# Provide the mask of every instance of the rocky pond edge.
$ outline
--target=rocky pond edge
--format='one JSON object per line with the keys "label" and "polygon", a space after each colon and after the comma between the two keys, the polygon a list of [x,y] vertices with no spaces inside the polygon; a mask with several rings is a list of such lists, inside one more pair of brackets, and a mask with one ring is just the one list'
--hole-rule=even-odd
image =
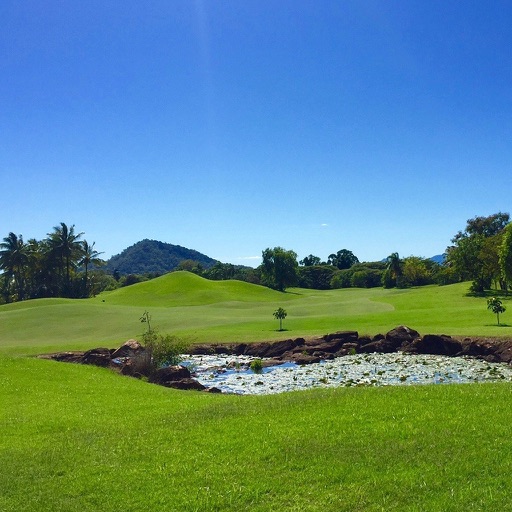
{"label": "rocky pond edge", "polygon": [[[503,363],[512,364],[512,339],[500,339],[480,337],[454,337],[447,335],[427,334],[422,336],[415,330],[403,325],[394,328],[385,334],[378,334],[372,337],[360,336],[357,331],[340,331],[313,338],[297,338],[271,342],[194,344],[190,348],[189,355],[207,355],[248,356],[262,359],[264,366],[275,366],[285,363],[304,365],[330,360],[348,355],[359,354],[400,352],[406,354],[424,354],[454,357],[468,356],[494,363]],[[131,377],[146,378],[149,382],[173,388],[200,390],[211,392],[221,392],[216,387],[208,388],[192,377],[190,370],[186,367],[180,365],[161,368],[149,375],[142,375],[136,371],[135,361],[144,352],[144,348],[137,340],[129,340],[115,350],[103,347],[81,352],[77,351],[38,355],[39,358],[71,363],[86,364],[109,368]]]}

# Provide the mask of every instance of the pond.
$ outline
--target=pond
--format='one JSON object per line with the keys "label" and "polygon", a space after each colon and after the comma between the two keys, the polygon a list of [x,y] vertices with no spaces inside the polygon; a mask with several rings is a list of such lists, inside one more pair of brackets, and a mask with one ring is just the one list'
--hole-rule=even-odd
{"label": "pond", "polygon": [[407,385],[465,383],[492,381],[512,381],[512,366],[504,363],[491,363],[468,357],[450,357],[434,355],[417,355],[401,353],[380,354],[374,353],[343,356],[335,359],[301,366],[291,363],[264,367],[262,373],[254,373],[249,367],[254,358],[246,356],[220,356],[216,355],[184,356],[183,364],[189,366],[195,378],[205,386],[218,388],[224,393],[247,394],[272,394],[318,387]]}

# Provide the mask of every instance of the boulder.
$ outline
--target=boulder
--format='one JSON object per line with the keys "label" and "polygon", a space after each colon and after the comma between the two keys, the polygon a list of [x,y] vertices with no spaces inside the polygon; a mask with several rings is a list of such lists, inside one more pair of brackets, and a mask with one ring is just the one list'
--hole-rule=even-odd
{"label": "boulder", "polygon": [[83,356],[84,352],[61,352],[63,353],[52,354],[48,356],[38,356],[41,358],[46,358],[55,360],[61,362],[77,363],[81,363]]}
{"label": "boulder", "polygon": [[303,365],[307,364],[316,363],[320,362],[322,359],[322,357],[318,356],[300,353],[293,353],[289,359],[290,361],[294,362],[299,365]]}
{"label": "boulder", "polygon": [[114,351],[111,355],[112,359],[121,358],[126,358],[133,357],[146,349],[136,340],[130,339]]}
{"label": "boulder", "polygon": [[269,349],[271,344],[267,342],[263,342],[259,343],[253,343],[247,344],[246,349],[245,347],[244,355],[256,357],[266,357],[267,352]]}
{"label": "boulder", "polygon": [[462,348],[462,344],[458,341],[446,335],[436,335],[428,334],[420,338],[415,339],[411,344],[404,349],[404,351],[413,352],[420,354],[431,354],[453,356],[461,352]]}
{"label": "boulder", "polygon": [[338,331],[338,332],[327,334],[322,337],[325,341],[329,342],[334,340],[338,340],[342,343],[349,343],[357,342],[358,338],[358,331]]}
{"label": "boulder", "polygon": [[158,384],[163,385],[167,385],[168,382],[177,381],[190,378],[191,376],[189,369],[183,366],[179,365],[174,365],[176,366],[171,366],[160,368],[153,373],[149,378],[149,382]]}
{"label": "boulder", "polygon": [[398,348],[393,341],[389,341],[385,339],[377,339],[379,340],[372,341],[363,345],[359,348],[359,352],[364,353],[388,353],[395,352]]}
{"label": "boulder", "polygon": [[386,334],[385,339],[388,345],[394,347],[395,351],[396,350],[409,344],[414,340],[420,337],[419,333],[415,330],[405,326],[398,326],[390,331]]}
{"label": "boulder", "polygon": [[166,381],[163,385],[171,388],[183,390],[197,390],[202,391],[206,389],[206,387],[196,380],[192,378],[183,378],[183,379],[172,381]]}
{"label": "boulder", "polygon": [[277,357],[281,356],[286,352],[290,351],[304,343],[304,341],[302,338],[295,340],[290,339],[271,343],[266,352],[264,357]]}
{"label": "boulder", "polygon": [[85,352],[80,361],[83,364],[87,364],[99,366],[106,367],[110,366],[111,362],[111,354],[109,348],[96,348]]}

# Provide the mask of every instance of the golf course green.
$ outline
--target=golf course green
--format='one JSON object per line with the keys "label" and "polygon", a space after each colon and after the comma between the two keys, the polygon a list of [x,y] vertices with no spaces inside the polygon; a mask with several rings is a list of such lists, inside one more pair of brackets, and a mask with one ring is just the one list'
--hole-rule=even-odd
{"label": "golf course green", "polygon": [[[31,356],[46,352],[104,347],[114,348],[144,331],[139,317],[148,310],[155,328],[195,342],[247,342],[319,335],[340,330],[356,330],[361,334],[385,333],[397,325],[406,325],[420,332],[468,336],[512,338],[512,323],[504,312],[499,327],[484,298],[467,296],[468,283],[398,290],[381,288],[325,290],[289,289],[284,293],[237,281],[209,281],[188,272],[177,272],[85,300],[41,299],[0,306],[0,510],[5,511],[243,511],[428,511],[509,510],[512,485],[511,383],[322,389],[265,396],[222,395],[169,389],[119,375],[107,369],[42,360]],[[288,312],[281,333],[273,312],[280,306]],[[503,297],[503,304],[510,310],[510,298]]]}

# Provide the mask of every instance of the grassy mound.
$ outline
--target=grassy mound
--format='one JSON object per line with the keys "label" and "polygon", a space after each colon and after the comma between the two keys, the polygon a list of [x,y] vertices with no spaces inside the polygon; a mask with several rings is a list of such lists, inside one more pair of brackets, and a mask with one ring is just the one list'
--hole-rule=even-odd
{"label": "grassy mound", "polygon": [[[238,281],[213,282],[185,272],[177,272],[143,283],[100,295],[96,298],[79,300],[55,299],[42,299],[0,306],[0,351],[30,353],[54,350],[81,349],[103,346],[112,347],[140,334],[142,329],[139,319],[144,310],[150,310],[154,323],[160,330],[185,337],[194,342],[245,342],[317,335],[346,329],[372,335],[389,330],[398,325],[408,325],[423,334],[442,333],[454,335],[511,337],[512,329],[507,321],[508,310],[502,317],[502,326],[497,326],[495,316],[487,310],[485,298],[467,297],[468,283],[462,283],[443,287],[431,286],[405,290],[365,289],[315,290],[291,289],[284,293]],[[279,307],[284,307],[289,314],[283,324],[285,332],[278,332],[279,325],[272,313]],[[503,303],[508,306],[509,298]]]}
{"label": "grassy mound", "polygon": [[[284,295],[265,287],[234,280],[224,281],[211,281],[189,272],[180,271],[167,274],[152,280],[140,283],[102,294],[96,299],[115,305],[125,305],[145,307],[167,307],[199,305],[204,305],[235,300],[242,302],[271,302],[279,299]],[[287,296],[284,300],[290,300],[291,296]]]}

